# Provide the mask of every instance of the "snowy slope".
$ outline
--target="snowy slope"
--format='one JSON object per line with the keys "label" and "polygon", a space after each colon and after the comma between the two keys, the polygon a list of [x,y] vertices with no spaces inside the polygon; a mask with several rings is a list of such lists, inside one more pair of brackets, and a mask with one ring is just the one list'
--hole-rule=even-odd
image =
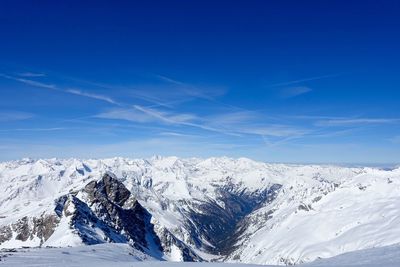
{"label": "snowy slope", "polygon": [[[180,159],[175,157],[154,157],[150,159],[134,159],[116,158],[97,160],[59,159],[37,160],[29,159],[0,163],[0,247],[43,246],[79,246],[86,243],[82,235],[96,237],[94,242],[135,242],[154,257],[174,261],[193,259],[199,257],[205,260],[217,259],[232,262],[267,264],[292,264],[312,261],[320,257],[326,258],[352,251],[400,243],[400,169],[386,170],[371,168],[349,168],[334,166],[267,164],[241,158]],[[129,190],[131,197],[120,207],[112,201],[90,200],[86,188],[89,183],[100,180],[105,173],[110,173]],[[144,241],[121,230],[126,213],[131,214],[134,198],[151,216],[151,229]],[[62,212],[56,213],[57,201],[66,197],[73,198],[78,207],[64,204]],[[113,206],[123,210],[118,213],[119,219],[105,217],[115,214]],[[153,238],[158,239],[162,248],[159,252],[157,242],[153,244]],[[76,228],[77,213],[82,220],[78,222],[81,228]],[[145,221],[144,217],[139,219],[137,229]],[[116,231],[112,236],[106,234],[110,231]],[[100,212],[105,208],[110,210],[106,213]],[[102,209],[98,206],[99,201],[103,204]]]}
{"label": "snowy slope", "polygon": [[115,265],[120,266],[132,266],[132,262],[146,261],[153,262],[155,259],[134,249],[126,244],[100,244],[100,245],[72,247],[64,248],[52,248],[30,249],[9,250],[7,251],[4,250],[0,252],[0,265],[10,266],[94,266],[98,267]]}
{"label": "snowy slope", "polygon": [[[267,214],[273,218],[265,220],[258,220],[259,224],[254,222],[244,232],[239,248],[230,258],[247,262],[254,262],[266,264],[284,263],[289,264],[311,261],[319,257],[329,257],[350,251],[400,243],[400,223],[399,170],[391,171],[385,171],[370,169],[363,170],[356,170],[353,177],[332,172],[331,178],[326,173],[310,179],[293,174],[291,181],[283,187],[282,192],[274,202],[259,209],[250,215],[248,219],[253,222]],[[315,182],[315,178],[320,181],[322,177],[330,182]]]}
{"label": "snowy slope", "polygon": [[[157,261],[136,250],[125,244],[104,244],[83,247],[61,248],[46,248],[20,249],[13,251],[0,251],[0,266],[6,266],[10,267],[17,266],[24,266],[28,267],[41,266],[45,266],[60,267],[64,266],[73,267],[92,267],[112,266],[116,265],[120,266],[157,267],[253,267],[260,265],[234,264],[208,263],[177,263],[162,261]],[[312,263],[298,265],[305,267],[396,267],[400,266],[400,246],[387,247],[371,249],[348,253],[328,259],[319,259]]]}
{"label": "snowy slope", "polygon": [[365,267],[396,267],[400,266],[400,248],[397,244],[396,246],[390,246],[378,248],[369,249],[346,253],[341,255],[326,259],[319,259],[311,263],[305,264],[300,266],[309,267],[351,267],[349,266],[358,267],[356,266]]}

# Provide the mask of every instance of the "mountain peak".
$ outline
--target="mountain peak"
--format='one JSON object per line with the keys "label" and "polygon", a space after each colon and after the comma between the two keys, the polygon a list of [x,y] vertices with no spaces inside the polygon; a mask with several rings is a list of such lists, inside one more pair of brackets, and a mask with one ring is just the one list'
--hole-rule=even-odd
{"label": "mountain peak", "polygon": [[126,188],[122,182],[118,180],[114,174],[110,172],[106,172],[99,181],[93,181],[89,183],[85,186],[84,190],[89,196],[92,200],[106,198],[116,204],[122,207],[131,195],[130,191]]}

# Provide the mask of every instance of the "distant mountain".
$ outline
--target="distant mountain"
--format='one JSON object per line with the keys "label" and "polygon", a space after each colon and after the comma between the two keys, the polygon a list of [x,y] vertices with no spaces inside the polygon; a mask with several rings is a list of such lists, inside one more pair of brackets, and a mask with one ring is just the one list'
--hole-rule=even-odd
{"label": "distant mountain", "polygon": [[0,248],[47,246],[59,247],[89,245],[107,243],[125,243],[136,251],[153,259],[176,261],[218,261],[269,264],[296,264],[334,256],[348,252],[400,243],[400,169],[384,170],[366,167],[350,168],[334,166],[272,164],[262,163],[243,158],[180,159],[175,157],[154,157],[150,159],[134,159],[116,158],[97,160],[59,159],[37,160],[27,159],[0,163]]}

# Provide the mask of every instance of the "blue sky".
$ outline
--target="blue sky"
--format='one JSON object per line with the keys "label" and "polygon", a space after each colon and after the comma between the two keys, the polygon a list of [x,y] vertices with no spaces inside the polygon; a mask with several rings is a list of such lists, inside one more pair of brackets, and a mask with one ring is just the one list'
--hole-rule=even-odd
{"label": "blue sky", "polygon": [[27,157],[71,157],[96,158],[116,156],[147,157],[155,154],[188,157],[226,156],[251,158],[270,162],[399,164],[400,154],[400,16],[400,2],[394,1],[270,1],[2,1],[0,11],[0,161]]}

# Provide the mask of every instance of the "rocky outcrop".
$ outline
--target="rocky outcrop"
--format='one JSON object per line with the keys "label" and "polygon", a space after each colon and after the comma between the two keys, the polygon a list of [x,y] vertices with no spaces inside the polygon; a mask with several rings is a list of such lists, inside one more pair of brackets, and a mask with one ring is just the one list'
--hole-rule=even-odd
{"label": "rocky outcrop", "polygon": [[[105,242],[127,242],[136,248],[144,251],[149,249],[149,237],[153,243],[159,244],[150,222],[152,216],[140,204],[136,199],[132,198],[129,190],[115,177],[111,173],[107,173],[98,181],[93,181],[87,184],[81,191],[69,194],[58,199],[55,211],[60,217],[64,216],[69,217],[71,227],[75,229],[77,233],[85,244],[95,244]],[[98,231],[103,234],[99,236]]]}
{"label": "rocky outcrop", "polygon": [[12,238],[13,234],[11,226],[7,225],[8,226],[4,226],[0,228],[0,244],[4,243],[6,241],[10,240]]}
{"label": "rocky outcrop", "polygon": [[16,222],[12,224],[4,226],[0,229],[0,244],[1,244],[12,239],[14,232],[15,234],[15,240],[23,241],[32,240],[36,238],[39,240],[39,247],[53,234],[58,223],[59,219],[56,215],[52,214],[43,214],[39,217],[28,217],[26,216],[20,219]]}
{"label": "rocky outcrop", "polygon": [[54,232],[59,220],[56,215],[51,214],[53,215],[43,215],[42,217],[38,218],[33,218],[33,234],[37,234],[35,235],[41,240],[41,244],[42,244],[47,240],[50,238],[50,237]]}
{"label": "rocky outcrop", "polygon": [[89,199],[92,203],[99,202],[104,203],[109,202],[122,207],[131,195],[130,191],[111,173],[106,173],[100,181],[93,181],[85,186],[84,190],[88,195]]}
{"label": "rocky outcrop", "polygon": [[193,261],[200,262],[204,261],[200,256],[195,253],[192,249],[183,242],[177,238],[167,229],[163,227],[157,230],[156,229],[157,234],[160,239],[160,243],[164,252],[164,253],[169,254],[171,253],[171,248],[174,246],[178,248],[181,252],[183,262],[184,261]]}
{"label": "rocky outcrop", "polygon": [[128,243],[132,246],[155,257],[161,258],[165,254],[170,253],[170,245],[175,244],[182,252],[183,261],[201,261],[202,259],[198,256],[187,246],[167,230],[157,233],[154,230],[154,226],[151,222],[152,215],[134,198],[129,190],[113,174],[107,173],[99,180],[90,182],[80,191],[63,196],[56,201],[56,206],[55,211],[60,217],[64,216],[69,218],[70,225],[80,237],[83,243],[90,245],[106,242],[117,242]]}

